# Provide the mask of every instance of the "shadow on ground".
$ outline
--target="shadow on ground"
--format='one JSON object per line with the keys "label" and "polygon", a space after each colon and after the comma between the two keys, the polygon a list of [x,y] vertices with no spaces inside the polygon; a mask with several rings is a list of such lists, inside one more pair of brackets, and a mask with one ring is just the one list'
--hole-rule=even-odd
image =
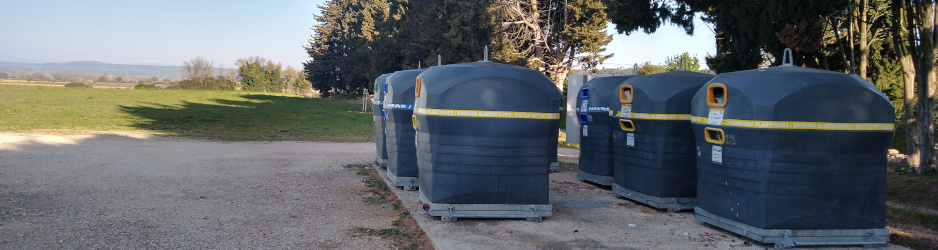
{"label": "shadow on ground", "polygon": [[361,112],[361,105],[338,103],[316,98],[310,98],[256,94],[244,94],[230,99],[184,100],[179,104],[173,105],[146,103],[134,106],[120,106],[122,111],[134,116],[138,122],[131,126],[141,129],[159,132],[172,135],[228,141],[252,140],[257,141],[311,141],[362,142],[373,141],[371,119],[371,112]]}

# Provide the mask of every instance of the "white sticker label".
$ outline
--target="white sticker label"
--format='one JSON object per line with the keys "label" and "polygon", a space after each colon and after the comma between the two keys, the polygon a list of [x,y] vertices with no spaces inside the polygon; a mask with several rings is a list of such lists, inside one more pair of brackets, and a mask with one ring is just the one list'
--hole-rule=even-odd
{"label": "white sticker label", "polygon": [[716,109],[712,108],[709,112],[708,119],[708,124],[715,125],[722,125],[723,121],[724,114],[724,110],[722,109]]}
{"label": "white sticker label", "polygon": [[716,164],[722,164],[722,146],[714,145],[712,145],[712,162]]}
{"label": "white sticker label", "polygon": [[580,112],[587,112],[588,106],[588,100],[582,100],[581,109],[580,107]]}
{"label": "white sticker label", "polygon": [[587,137],[588,136],[587,131],[588,131],[588,127],[587,125],[583,125],[582,128],[582,135],[583,137]]}
{"label": "white sticker label", "polygon": [[627,133],[627,137],[626,142],[627,140],[627,146],[632,147],[636,146],[635,145],[635,137],[634,133]]}
{"label": "white sticker label", "polygon": [[621,111],[621,117],[630,118],[631,116],[631,105],[622,105],[621,108],[620,113]]}

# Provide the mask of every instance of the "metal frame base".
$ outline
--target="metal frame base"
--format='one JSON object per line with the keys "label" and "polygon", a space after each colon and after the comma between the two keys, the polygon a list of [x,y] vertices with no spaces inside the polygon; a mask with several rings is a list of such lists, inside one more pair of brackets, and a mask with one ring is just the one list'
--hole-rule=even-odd
{"label": "metal frame base", "polygon": [[389,159],[385,158],[383,159],[376,156],[376,161],[378,162],[379,166],[383,168],[387,168],[389,163]]}
{"label": "metal frame base", "polygon": [[578,169],[577,173],[577,177],[583,180],[604,186],[611,186],[614,182],[614,176],[607,176],[595,174],[579,170]]}
{"label": "metal frame base", "polygon": [[731,220],[708,212],[698,207],[695,210],[695,218],[704,222],[754,240],[763,243],[774,243],[776,248],[787,248],[799,246],[820,246],[843,245],[855,245],[870,246],[883,245],[889,242],[890,230],[885,228],[877,229],[768,229],[759,228],[736,221]]}
{"label": "metal frame base", "polygon": [[423,206],[424,210],[431,216],[440,216],[442,221],[455,221],[459,218],[523,218],[529,221],[542,221],[544,217],[548,217],[552,216],[552,204],[451,204],[431,203],[421,192],[419,196],[424,205]]}
{"label": "metal frame base", "polygon": [[558,172],[560,167],[560,166],[559,162],[551,162],[550,165],[550,172]]}
{"label": "metal frame base", "polygon": [[414,177],[399,177],[393,174],[392,172],[388,171],[387,176],[392,183],[397,187],[401,187],[407,191],[411,191],[416,190],[419,186],[419,179]]}
{"label": "metal frame base", "polygon": [[696,198],[678,197],[658,197],[635,191],[621,186],[617,184],[613,184],[613,193],[628,199],[660,209],[667,209],[668,212],[678,212],[684,210],[691,210],[695,208],[696,204]]}

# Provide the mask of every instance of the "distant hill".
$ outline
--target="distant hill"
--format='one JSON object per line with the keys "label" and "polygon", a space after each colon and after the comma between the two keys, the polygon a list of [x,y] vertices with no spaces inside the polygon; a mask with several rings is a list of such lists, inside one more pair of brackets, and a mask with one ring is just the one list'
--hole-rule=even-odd
{"label": "distant hill", "polygon": [[129,76],[156,77],[172,79],[181,79],[183,74],[182,71],[182,66],[162,66],[140,65],[113,64],[94,61],[73,61],[75,62],[55,63],[22,63],[0,62],[0,72],[15,73],[54,72],[64,72],[106,74],[114,76]]}

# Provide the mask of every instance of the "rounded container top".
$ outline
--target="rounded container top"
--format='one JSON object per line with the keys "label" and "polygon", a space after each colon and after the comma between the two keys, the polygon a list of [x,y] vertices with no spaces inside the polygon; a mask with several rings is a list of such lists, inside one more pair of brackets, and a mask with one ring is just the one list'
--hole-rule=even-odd
{"label": "rounded container top", "polygon": [[840,123],[893,123],[895,110],[893,105],[884,94],[867,81],[856,75],[808,68],[788,66],[776,67],[720,74],[699,89],[694,96],[692,102],[692,116],[706,118],[711,108],[723,109],[723,118],[728,119],[763,121],[802,121]]}
{"label": "rounded container top", "polygon": [[[611,109],[613,110],[617,109],[620,105],[618,98],[618,87],[625,81],[635,76],[612,76],[608,77],[600,77],[592,79],[582,86],[578,94],[577,101],[577,112],[607,112]],[[582,100],[588,100],[588,110],[584,111],[579,106]]]}
{"label": "rounded container top", "polygon": [[446,65],[432,67],[421,73],[418,79],[418,86],[419,96],[415,107],[436,109],[500,111],[504,110],[532,112],[545,112],[556,113],[562,111],[563,101],[562,93],[543,73],[531,69],[488,61]]}
{"label": "rounded container top", "polygon": [[412,105],[415,101],[414,90],[416,79],[418,75],[427,69],[413,69],[411,70],[407,70],[397,71],[388,76],[386,80],[384,101],[386,105],[389,104],[408,104]]}
{"label": "rounded container top", "polygon": [[379,104],[383,102],[385,93],[384,90],[384,84],[386,80],[392,73],[386,73],[381,75],[375,79],[373,91],[374,95],[374,98],[373,103],[377,103]]}
{"label": "rounded container top", "polygon": [[[634,77],[627,80],[617,87],[615,99],[617,103],[631,104],[632,112],[639,113],[664,114],[690,114],[691,107],[690,103],[695,94],[702,86],[715,77],[715,75],[686,71],[674,71],[670,72]],[[633,98],[630,103],[623,103],[626,96]],[[631,94],[624,94],[623,91],[631,91]]]}

